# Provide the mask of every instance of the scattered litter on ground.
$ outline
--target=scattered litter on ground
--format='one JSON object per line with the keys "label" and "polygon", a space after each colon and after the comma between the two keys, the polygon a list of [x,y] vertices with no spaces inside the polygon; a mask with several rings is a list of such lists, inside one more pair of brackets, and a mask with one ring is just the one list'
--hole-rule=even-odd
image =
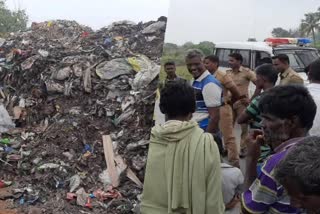
{"label": "scattered litter on ground", "polygon": [[166,21],[166,17],[161,17],[156,21],[136,24],[128,21],[118,22],[96,31],[72,21],[59,20],[33,24],[27,31],[14,33],[1,42],[0,65],[0,189],[12,188],[5,197],[0,198],[0,203],[10,204],[11,208],[29,213],[134,213],[134,208],[138,206],[144,178],[146,159],[155,99]]}

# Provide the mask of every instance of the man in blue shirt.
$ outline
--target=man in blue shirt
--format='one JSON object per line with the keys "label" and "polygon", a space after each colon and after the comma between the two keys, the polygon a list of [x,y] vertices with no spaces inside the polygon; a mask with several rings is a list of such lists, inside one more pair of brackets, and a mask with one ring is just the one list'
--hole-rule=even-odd
{"label": "man in blue shirt", "polygon": [[194,78],[192,85],[195,90],[196,98],[196,111],[193,115],[193,119],[199,123],[199,126],[207,132],[217,135],[219,130],[218,123],[219,125],[219,108],[222,104],[222,86],[218,80],[206,69],[203,63],[203,55],[200,51],[196,50],[190,50],[187,55],[185,59],[187,68],[190,73]]}

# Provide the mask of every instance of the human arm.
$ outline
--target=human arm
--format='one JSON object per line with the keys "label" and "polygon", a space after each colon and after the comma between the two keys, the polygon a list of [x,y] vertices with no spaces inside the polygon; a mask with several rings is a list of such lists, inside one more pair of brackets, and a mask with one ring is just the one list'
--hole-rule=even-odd
{"label": "human arm", "polygon": [[262,89],[257,87],[256,88],[250,100],[251,101],[255,98],[261,94]]}
{"label": "human arm", "polygon": [[253,119],[245,110],[238,118],[237,121],[238,124],[244,124],[249,123],[250,120]]}
{"label": "human arm", "polygon": [[248,213],[252,214],[259,213],[265,213],[269,210],[272,205],[278,201],[279,189],[276,181],[272,175],[273,173],[274,163],[276,159],[274,159],[271,157],[265,162],[259,175],[253,182],[251,186],[241,195],[241,201],[242,209],[243,213]]}
{"label": "human arm", "polygon": [[262,130],[253,130],[249,135],[248,152],[246,159],[246,170],[244,182],[244,188],[245,190],[249,189],[249,188],[257,177],[257,164],[261,153],[260,146],[264,144],[263,134]]}
{"label": "human arm", "polygon": [[255,86],[256,84],[256,87],[254,92],[250,100],[251,101],[256,97],[261,94],[262,88],[257,87],[256,82],[256,75],[254,71],[249,70],[248,73],[248,77],[249,81],[251,81]]}
{"label": "human arm", "polygon": [[257,99],[253,99],[249,106],[246,109],[238,118],[237,122],[239,123],[237,124],[242,124],[249,123],[249,121],[255,118],[259,113],[258,104]]}
{"label": "human arm", "polygon": [[241,95],[239,90],[237,86],[232,79],[230,75],[231,74],[225,74],[223,78],[223,83],[222,83],[225,88],[231,93],[233,102],[234,102],[240,99]]}
{"label": "human arm", "polygon": [[219,109],[219,107],[208,107],[209,117],[209,123],[207,129],[207,131],[208,133],[217,134],[219,129],[218,130],[220,116]]}
{"label": "human arm", "polygon": [[202,92],[204,100],[205,103],[208,109],[209,119],[209,123],[207,128],[207,132],[214,134],[218,133],[219,119],[219,108],[221,105],[222,91],[221,87],[220,87],[214,83],[209,83],[204,87]]}

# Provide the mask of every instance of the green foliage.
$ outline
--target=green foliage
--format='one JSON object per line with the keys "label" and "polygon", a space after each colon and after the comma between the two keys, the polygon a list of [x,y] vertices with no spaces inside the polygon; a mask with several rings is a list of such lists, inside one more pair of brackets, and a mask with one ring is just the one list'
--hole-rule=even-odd
{"label": "green foliage", "polygon": [[294,29],[291,29],[287,30],[280,27],[274,28],[271,34],[275,37],[306,37],[304,36],[312,37],[314,43],[314,47],[319,47],[319,45],[316,41],[320,39],[320,31],[319,33],[320,27],[320,6],[317,11],[304,14],[304,19],[302,19],[300,24],[298,28]]}
{"label": "green foliage", "polygon": [[290,37],[292,36],[290,32],[289,31],[284,29],[280,27],[276,27],[278,28],[274,28],[272,32],[272,35],[275,37]]}
{"label": "green foliage", "polygon": [[[181,66],[176,66],[176,74],[182,78],[183,78],[187,80],[191,80],[192,78],[192,76],[188,71],[185,65],[179,65]],[[160,81],[165,79],[166,75],[162,65],[161,69],[159,77],[160,79]]]}
{"label": "green foliage", "polygon": [[25,30],[27,26],[28,18],[27,14],[26,14],[25,10],[21,10],[13,11],[9,10],[5,5],[5,2],[2,0],[0,0],[0,34],[3,35],[6,33],[14,32],[22,30]]}
{"label": "green foliage", "polygon": [[198,44],[195,44],[191,42],[187,42],[184,44],[180,46],[175,44],[169,43],[165,43],[164,46],[163,51],[163,55],[161,60],[162,64],[168,61],[172,61],[173,60],[178,65],[184,65],[185,61],[185,55],[189,49],[198,49],[202,51],[205,55],[209,55],[213,53],[215,45],[211,42],[207,41],[203,41]]}
{"label": "green foliage", "polygon": [[320,22],[319,24],[320,18],[319,12],[315,12],[317,13],[309,13],[305,14],[305,18],[301,21],[301,23],[300,27],[301,31],[307,35],[311,35],[313,39],[314,45],[316,45],[316,32],[320,27]]}

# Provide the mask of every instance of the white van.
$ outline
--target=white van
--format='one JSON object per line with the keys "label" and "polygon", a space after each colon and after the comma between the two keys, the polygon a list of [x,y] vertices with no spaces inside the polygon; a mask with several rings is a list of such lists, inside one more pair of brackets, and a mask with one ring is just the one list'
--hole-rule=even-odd
{"label": "white van", "polygon": [[228,64],[229,54],[234,53],[240,53],[243,57],[243,65],[253,70],[259,65],[261,64],[264,58],[270,58],[275,55],[282,54],[286,54],[289,58],[291,67],[302,76],[305,81],[308,78],[304,72],[305,67],[307,66],[316,59],[320,57],[317,49],[309,47],[304,47],[296,45],[292,45],[288,44],[286,45],[282,45],[272,46],[266,42],[226,42],[224,43],[217,43],[215,47],[215,54],[219,57],[221,69],[228,69]]}

